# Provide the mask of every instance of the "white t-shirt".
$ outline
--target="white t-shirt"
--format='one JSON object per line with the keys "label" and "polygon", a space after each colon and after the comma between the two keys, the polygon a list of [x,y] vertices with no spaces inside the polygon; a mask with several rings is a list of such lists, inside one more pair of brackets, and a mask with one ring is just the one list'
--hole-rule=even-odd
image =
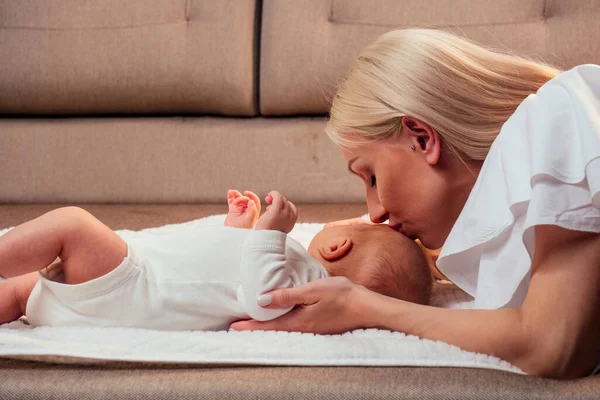
{"label": "white t-shirt", "polygon": [[452,281],[475,298],[475,307],[485,309],[520,307],[523,303],[529,286],[531,261],[535,250],[535,225],[550,224],[568,229],[590,232],[600,232],[600,65],[582,65],[562,73],[542,86],[537,93],[527,97],[503,126],[492,146],[466,204],[444,244],[437,262],[438,268]]}

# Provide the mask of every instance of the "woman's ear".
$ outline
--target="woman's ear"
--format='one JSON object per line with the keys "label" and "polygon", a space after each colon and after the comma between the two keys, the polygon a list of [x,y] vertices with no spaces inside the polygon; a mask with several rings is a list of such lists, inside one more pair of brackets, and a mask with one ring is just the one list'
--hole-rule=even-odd
{"label": "woman's ear", "polygon": [[426,123],[415,118],[406,116],[402,118],[402,132],[407,135],[411,145],[411,150],[414,146],[415,151],[420,151],[425,157],[426,162],[431,165],[437,164],[439,160],[441,152],[441,143],[439,133]]}
{"label": "woman's ear", "polygon": [[319,245],[318,249],[320,256],[328,262],[332,262],[340,259],[347,255],[351,249],[353,244],[351,238],[347,236],[336,236],[328,239],[326,243]]}

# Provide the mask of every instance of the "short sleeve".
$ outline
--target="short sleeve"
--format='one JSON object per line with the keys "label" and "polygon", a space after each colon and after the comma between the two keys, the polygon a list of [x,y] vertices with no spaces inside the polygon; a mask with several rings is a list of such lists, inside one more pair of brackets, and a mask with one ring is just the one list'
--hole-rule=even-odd
{"label": "short sleeve", "polygon": [[490,150],[471,193],[440,253],[438,268],[449,278],[475,298],[475,307],[496,308],[521,305],[528,288],[532,256],[535,251],[535,226],[551,224],[574,230],[600,233],[600,67],[595,65],[583,65],[563,73],[547,83],[523,102],[505,124]]}
{"label": "short sleeve", "polygon": [[[532,122],[538,119],[542,121],[534,131],[531,140],[531,191],[524,228],[525,232],[538,225],[550,224],[573,230],[592,232],[600,232],[600,67],[589,65],[572,70],[541,88],[530,111]],[[533,233],[524,233],[524,241],[531,255],[533,255]]]}

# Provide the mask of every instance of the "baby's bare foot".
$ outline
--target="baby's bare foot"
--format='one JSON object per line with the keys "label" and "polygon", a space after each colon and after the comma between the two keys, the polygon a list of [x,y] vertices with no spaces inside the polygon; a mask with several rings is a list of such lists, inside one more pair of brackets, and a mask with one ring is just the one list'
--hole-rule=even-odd
{"label": "baby's bare foot", "polygon": [[237,190],[228,190],[227,195],[227,197],[228,205],[231,206],[233,202],[236,198],[240,197],[243,195]]}
{"label": "baby's bare foot", "polygon": [[252,229],[255,225],[260,212],[260,203],[253,199],[259,199],[253,192],[243,192],[251,195],[244,196],[236,190],[230,190],[228,193],[228,200],[229,210],[224,225],[230,227]]}
{"label": "baby's bare foot", "polygon": [[[260,215],[261,209],[261,203],[260,199],[254,192],[250,191],[244,191],[244,196],[248,197],[253,201],[257,208],[256,219],[258,219]],[[255,220],[253,227],[256,223],[256,222]]]}

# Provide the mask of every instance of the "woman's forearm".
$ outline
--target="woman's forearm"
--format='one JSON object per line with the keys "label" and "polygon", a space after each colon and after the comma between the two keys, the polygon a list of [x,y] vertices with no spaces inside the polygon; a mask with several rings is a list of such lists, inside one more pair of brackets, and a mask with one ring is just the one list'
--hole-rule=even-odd
{"label": "woman's forearm", "polygon": [[412,334],[421,338],[439,341],[454,345],[468,351],[493,355],[510,363],[529,373],[536,373],[530,364],[531,356],[526,335],[522,327],[520,309],[485,310],[454,310],[414,304],[383,296],[360,288],[362,300],[355,303],[367,309],[359,310],[359,315],[364,316],[366,327],[384,329]]}
{"label": "woman's forearm", "polygon": [[584,376],[592,371],[597,362],[598,340],[600,329],[597,317],[600,312],[600,301],[598,296],[600,277],[600,234],[572,231],[550,225],[536,227],[536,252],[532,262],[530,283],[527,296],[520,309],[480,310],[452,310],[412,304],[359,289],[358,315],[367,316],[366,325],[398,331],[455,345],[469,351],[494,355],[519,367],[527,373],[558,378],[572,378]]}

